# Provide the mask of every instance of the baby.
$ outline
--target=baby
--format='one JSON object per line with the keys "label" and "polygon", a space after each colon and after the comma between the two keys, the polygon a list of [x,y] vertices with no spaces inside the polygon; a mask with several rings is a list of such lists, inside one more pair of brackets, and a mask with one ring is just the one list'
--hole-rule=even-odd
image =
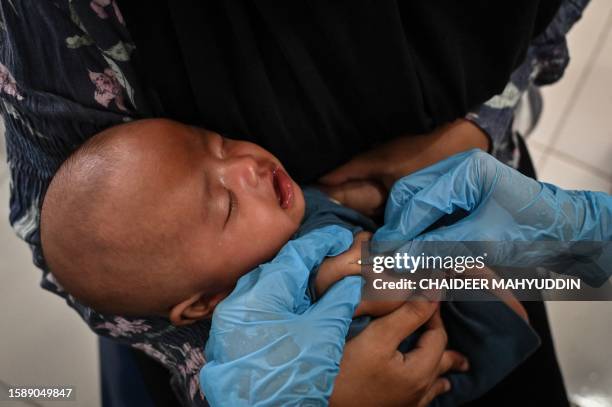
{"label": "baby", "polygon": [[[230,293],[239,277],[274,256],[297,230],[304,215],[305,205],[302,190],[285,171],[282,165],[271,153],[252,143],[224,138],[217,133],[167,120],[153,119],[132,122],[111,128],[96,135],[75,152],[59,169],[46,192],[41,215],[41,239],[45,258],[54,275],[66,291],[83,303],[100,312],[126,316],[156,315],[167,316],[174,325],[185,325],[210,316],[217,303]],[[358,274],[359,243],[357,238],[353,248],[341,257],[322,265],[316,286],[320,292],[345,274]]]}
{"label": "baby", "polygon": [[[358,213],[333,203],[319,191],[303,191],[289,176],[282,165],[271,153],[252,143],[223,138],[217,133],[167,120],[153,119],[132,122],[111,128],[91,138],[62,164],[46,191],[41,214],[41,240],[45,258],[53,274],[66,291],[83,303],[100,312],[128,316],[164,316],[177,326],[186,325],[211,317],[216,305],[229,294],[240,277],[273,257],[297,232],[305,233],[327,215],[335,213],[334,221],[344,222]],[[493,293],[504,303],[450,302],[444,304],[442,315],[451,346],[470,360],[471,372],[449,376],[453,390],[437,399],[438,406],[451,406],[466,402],[484,393],[503,378],[537,347],[538,339],[527,323],[524,308],[508,293]],[[350,274],[359,274],[360,242],[370,236],[363,232],[356,235],[352,247],[346,252],[323,262],[309,291],[310,298],[317,298],[333,283]],[[361,301],[349,330],[349,337],[356,335],[370,322],[370,316],[384,315],[399,306],[401,302]],[[362,216],[362,220],[353,219],[353,227],[360,223],[373,231],[374,223]],[[399,346],[404,351],[414,346],[415,333]],[[304,223],[305,207],[305,192],[309,197],[309,213]]]}

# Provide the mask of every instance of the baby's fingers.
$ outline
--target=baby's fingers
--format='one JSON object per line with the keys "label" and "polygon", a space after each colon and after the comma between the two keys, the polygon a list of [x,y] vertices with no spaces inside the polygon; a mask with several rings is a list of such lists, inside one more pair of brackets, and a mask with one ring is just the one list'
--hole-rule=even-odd
{"label": "baby's fingers", "polygon": [[358,263],[361,257],[361,246],[364,241],[368,241],[372,234],[368,232],[360,232],[355,237],[352,245],[346,252],[334,257],[327,258],[321,265],[315,280],[315,287],[318,297],[322,296],[326,290],[336,282],[349,275],[360,275],[362,266]]}

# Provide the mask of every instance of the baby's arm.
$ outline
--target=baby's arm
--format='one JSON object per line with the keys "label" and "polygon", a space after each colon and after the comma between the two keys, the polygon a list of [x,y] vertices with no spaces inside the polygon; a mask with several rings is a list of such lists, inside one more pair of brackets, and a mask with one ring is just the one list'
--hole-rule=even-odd
{"label": "baby's arm", "polygon": [[[318,297],[322,296],[326,290],[336,282],[349,275],[360,275],[361,269],[361,265],[357,263],[361,256],[361,246],[364,241],[368,241],[372,237],[371,233],[365,232],[361,232],[355,236],[353,244],[349,250],[339,255],[325,259],[321,265],[315,280],[315,288]],[[367,315],[374,316],[382,316],[388,314],[401,306],[404,301],[370,301],[362,300],[355,312],[355,316]],[[517,314],[528,322],[528,317],[524,308],[509,290],[495,289],[496,290],[489,290]],[[491,280],[497,277],[492,270],[486,268],[481,270],[471,270],[461,274],[467,278],[484,278]]]}
{"label": "baby's arm", "polygon": [[[357,263],[361,256],[361,246],[364,241],[370,240],[372,234],[368,232],[361,232],[355,236],[353,244],[349,250],[337,256],[326,258],[321,265],[315,280],[315,287],[317,295],[320,298],[325,292],[330,287],[336,282],[349,275],[361,275],[361,265]],[[366,301],[362,300],[355,312],[355,317],[364,315],[377,316],[381,316],[386,315],[398,308],[405,302],[403,301]]]}

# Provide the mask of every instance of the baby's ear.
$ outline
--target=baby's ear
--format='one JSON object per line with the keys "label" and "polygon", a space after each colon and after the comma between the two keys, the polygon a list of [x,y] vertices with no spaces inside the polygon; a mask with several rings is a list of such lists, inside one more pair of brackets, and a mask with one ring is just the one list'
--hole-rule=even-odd
{"label": "baby's ear", "polygon": [[228,295],[227,291],[210,296],[203,293],[196,294],[176,305],[170,310],[169,317],[172,324],[176,326],[181,326],[188,325],[200,320],[211,317],[216,305]]}

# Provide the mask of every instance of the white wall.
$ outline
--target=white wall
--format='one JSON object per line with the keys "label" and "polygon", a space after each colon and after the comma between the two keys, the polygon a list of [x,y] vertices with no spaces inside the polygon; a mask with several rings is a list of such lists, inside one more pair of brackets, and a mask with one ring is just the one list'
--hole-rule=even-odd
{"label": "white wall", "polygon": [[[590,189],[612,193],[612,0],[592,0],[583,17],[570,33],[569,38],[571,61],[564,78],[557,84],[544,89],[544,113],[540,123],[528,141],[541,180],[572,189]],[[612,302],[552,302],[547,304],[557,351],[569,393],[575,403],[585,407],[612,406],[612,348],[609,343],[612,336]]]}

